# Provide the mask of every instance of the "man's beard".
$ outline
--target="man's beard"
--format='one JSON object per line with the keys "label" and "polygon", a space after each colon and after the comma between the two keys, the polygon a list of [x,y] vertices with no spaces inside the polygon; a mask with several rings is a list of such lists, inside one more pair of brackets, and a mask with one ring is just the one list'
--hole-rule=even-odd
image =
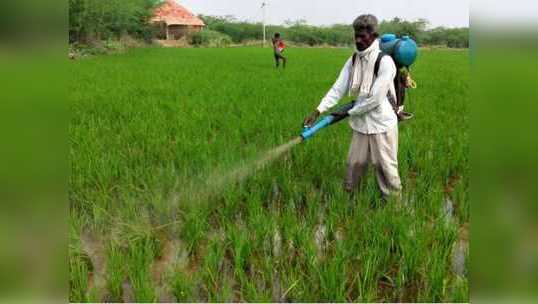
{"label": "man's beard", "polygon": [[360,44],[356,43],[356,47],[359,51],[363,51],[367,49],[369,47],[365,46],[364,46]]}

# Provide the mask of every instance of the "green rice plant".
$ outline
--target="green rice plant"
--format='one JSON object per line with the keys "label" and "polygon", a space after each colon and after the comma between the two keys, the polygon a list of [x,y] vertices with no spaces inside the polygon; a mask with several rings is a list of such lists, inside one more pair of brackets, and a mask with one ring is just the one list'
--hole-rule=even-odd
{"label": "green rice plant", "polygon": [[88,297],[86,293],[88,286],[88,267],[86,262],[79,256],[78,257],[72,253],[70,253],[71,256],[69,265],[70,277],[70,292],[69,297],[71,302],[85,302],[89,301]]}
{"label": "green rice plant", "polygon": [[135,241],[129,244],[126,262],[128,278],[133,290],[134,298],[137,302],[152,302],[156,300],[156,296],[155,291],[149,270],[149,267],[154,258],[155,246],[154,240],[147,238],[143,238]]}
{"label": "green rice plant", "polygon": [[118,302],[122,300],[122,284],[125,278],[125,257],[122,251],[120,246],[111,241],[108,245],[107,256],[107,267],[106,272],[107,287],[109,296],[108,300],[114,302]]}
{"label": "green rice plant", "polygon": [[207,218],[208,210],[197,209],[187,214],[182,227],[181,236],[187,245],[188,250],[191,254],[196,247],[204,238],[208,228]]}
{"label": "green rice plant", "polygon": [[193,284],[192,278],[187,277],[183,272],[179,271],[174,273],[173,278],[171,284],[174,295],[178,302],[194,302],[195,300],[194,296],[195,292]]}
{"label": "green rice plant", "polygon": [[231,296],[229,286],[225,285],[222,278],[224,277],[223,273],[224,267],[224,250],[218,240],[211,240],[207,248],[207,252],[202,263],[201,274],[203,285],[204,293],[208,302],[220,302],[225,301]]}

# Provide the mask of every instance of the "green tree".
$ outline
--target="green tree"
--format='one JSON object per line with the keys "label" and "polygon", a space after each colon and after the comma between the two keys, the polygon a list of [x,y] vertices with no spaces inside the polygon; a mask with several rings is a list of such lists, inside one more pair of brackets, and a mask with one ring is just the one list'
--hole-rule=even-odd
{"label": "green tree", "polygon": [[132,35],[138,38],[149,38],[151,28],[148,21],[156,5],[160,4],[163,0],[69,0],[69,38],[70,42],[90,42],[93,40],[101,40],[119,37],[124,34]]}

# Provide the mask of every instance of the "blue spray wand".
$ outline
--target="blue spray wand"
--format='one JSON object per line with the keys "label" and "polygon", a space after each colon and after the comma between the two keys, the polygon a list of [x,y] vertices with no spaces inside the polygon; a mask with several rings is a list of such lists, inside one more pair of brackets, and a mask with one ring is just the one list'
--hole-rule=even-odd
{"label": "blue spray wand", "polygon": [[[320,130],[328,126],[336,123],[348,117],[348,114],[344,115],[334,115],[335,111],[334,113],[322,118],[316,123],[311,127],[305,126],[300,136],[305,141],[313,136]],[[338,108],[336,112],[340,113],[344,112],[346,113],[354,107],[355,101],[350,103],[342,106]]]}

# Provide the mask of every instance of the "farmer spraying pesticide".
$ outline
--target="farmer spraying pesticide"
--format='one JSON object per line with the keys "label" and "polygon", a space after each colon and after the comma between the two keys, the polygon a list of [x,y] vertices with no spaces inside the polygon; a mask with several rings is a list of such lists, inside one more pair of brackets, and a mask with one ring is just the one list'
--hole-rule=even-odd
{"label": "farmer spraying pesticide", "polygon": [[[348,156],[348,167],[344,182],[344,189],[348,192],[355,192],[370,163],[375,167],[378,186],[385,198],[392,196],[400,197],[402,188],[398,168],[397,152],[398,148],[398,121],[409,119],[412,115],[403,111],[403,99],[400,84],[410,86],[412,81],[408,75],[402,76],[394,60],[394,55],[389,56],[381,51],[377,18],[372,15],[361,15],[353,23],[356,50],[353,55],[348,59],[335,83],[323,99],[315,111],[304,119],[305,130],[301,136],[305,140],[324,127],[349,116],[353,133]],[[404,60],[398,59],[398,66],[409,66],[416,58],[416,44],[413,52],[412,45],[407,45],[401,40],[391,36],[390,42],[394,42],[390,51],[397,52]],[[321,114],[337,104],[346,93],[357,98],[353,103],[345,106],[321,120],[312,127]]]}
{"label": "farmer spraying pesticide", "polygon": [[273,48],[274,52],[274,56],[276,64],[276,68],[278,68],[280,64],[280,60],[282,60],[283,64],[283,68],[286,68],[287,58],[282,55],[282,54],[285,49],[285,44],[281,38],[280,33],[275,33],[273,38],[272,39]]}

